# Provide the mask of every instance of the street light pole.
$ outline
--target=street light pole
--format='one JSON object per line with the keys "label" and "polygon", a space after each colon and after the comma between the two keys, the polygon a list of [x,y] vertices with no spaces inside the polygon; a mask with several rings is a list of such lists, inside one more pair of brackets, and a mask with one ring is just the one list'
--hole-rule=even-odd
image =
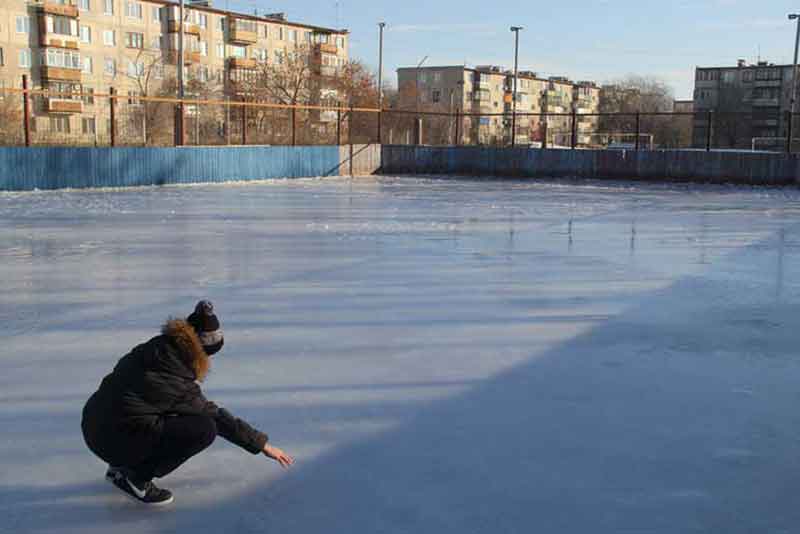
{"label": "street light pole", "polygon": [[518,68],[519,31],[523,29],[521,26],[513,26],[509,29],[515,34],[515,47],[514,70],[512,105],[511,141],[511,146],[514,147],[516,138],[516,118],[517,96]]}
{"label": "street light pole", "polygon": [[415,129],[414,127],[416,144],[421,144],[421,132],[420,101],[420,95],[419,86],[420,70],[422,65],[428,58],[427,54],[417,65],[415,72],[415,107],[416,112]]}
{"label": "street light pole", "polygon": [[178,73],[178,88],[179,98],[184,99],[184,74],[183,76],[184,65],[184,0],[180,0],[179,9],[179,19],[180,17],[179,26],[179,39],[178,46],[179,50],[178,67],[177,65]]}
{"label": "street light pole", "polygon": [[797,26],[795,43],[792,82],[792,87],[790,99],[790,112],[787,136],[787,152],[791,152],[791,141],[793,126],[794,115],[796,111],[797,92],[797,79],[798,57],[798,51],[800,48],[800,14],[788,14],[788,20],[797,20]]}
{"label": "street light pole", "polygon": [[383,22],[378,23],[379,29],[379,53],[378,76],[379,109],[379,110],[383,110],[383,102],[382,79],[383,71],[382,67],[383,63],[383,39],[384,29],[387,23]]}
{"label": "street light pole", "polygon": [[382,143],[382,138],[381,134],[382,130],[383,94],[382,86],[383,62],[383,35],[386,24],[385,22],[381,22],[378,24],[379,28],[379,47],[378,82],[378,102],[377,141],[379,145]]}

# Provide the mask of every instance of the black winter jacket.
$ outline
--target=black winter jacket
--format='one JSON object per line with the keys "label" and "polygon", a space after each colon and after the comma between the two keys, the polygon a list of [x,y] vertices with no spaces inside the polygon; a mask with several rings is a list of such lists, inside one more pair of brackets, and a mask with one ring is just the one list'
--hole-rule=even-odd
{"label": "black winter jacket", "polygon": [[136,442],[136,436],[157,437],[163,426],[164,418],[179,415],[201,415],[213,418],[220,436],[254,454],[260,453],[268,439],[266,435],[205,398],[196,380],[198,372],[195,363],[207,358],[192,327],[182,320],[169,320],[160,335],[137,346],[119,361],[112,372],[104,378],[97,392],[92,395],[84,407],[82,426],[85,439],[92,450],[105,460],[127,456],[126,452],[120,449]]}

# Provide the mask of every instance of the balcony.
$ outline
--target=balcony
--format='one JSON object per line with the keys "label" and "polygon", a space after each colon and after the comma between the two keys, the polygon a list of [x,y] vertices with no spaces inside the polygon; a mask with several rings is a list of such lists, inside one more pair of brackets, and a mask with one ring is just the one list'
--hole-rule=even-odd
{"label": "balcony", "polygon": [[55,47],[75,50],[79,50],[79,43],[76,37],[66,36],[58,34],[48,33],[40,31],[40,46],[47,47]]}
{"label": "balcony", "polygon": [[232,57],[228,59],[229,63],[229,69],[253,69],[257,67],[257,60],[250,58],[244,58]]}
{"label": "balcony", "polygon": [[79,18],[79,11],[77,6],[74,1],[71,1],[66,5],[51,1],[45,0],[37,6],[41,13],[62,16],[73,18]]}
{"label": "balcony", "polygon": [[[184,65],[188,65],[200,62],[201,55],[200,52],[194,51],[184,50]],[[176,65],[179,61],[179,52],[175,50],[169,50],[164,52],[164,61],[169,64]]]}
{"label": "balcony", "polygon": [[256,43],[258,36],[255,27],[233,18],[228,18],[229,28],[228,35],[229,41],[236,44],[242,44],[244,45]]}
{"label": "balcony", "polygon": [[51,113],[81,113],[83,109],[83,104],[81,100],[77,100],[56,98],[47,98],[45,101],[45,111]]}
{"label": "balcony", "polygon": [[[200,36],[200,28],[198,25],[186,22],[184,25],[184,34]],[[175,20],[168,21],[167,30],[170,33],[180,33],[180,25],[179,21]]]}
{"label": "balcony", "polygon": [[339,50],[337,46],[333,44],[324,43],[320,43],[316,45],[317,52],[324,53],[332,54],[337,55]]}
{"label": "balcony", "polygon": [[778,107],[780,104],[780,98],[754,98],[751,103],[753,107]]}
{"label": "balcony", "polygon": [[757,78],[754,82],[754,87],[782,87],[782,80],[757,80]]}
{"label": "balcony", "polygon": [[41,75],[42,79],[53,80],[57,80],[79,82],[81,81],[81,70],[69,68],[57,67],[41,66]]}

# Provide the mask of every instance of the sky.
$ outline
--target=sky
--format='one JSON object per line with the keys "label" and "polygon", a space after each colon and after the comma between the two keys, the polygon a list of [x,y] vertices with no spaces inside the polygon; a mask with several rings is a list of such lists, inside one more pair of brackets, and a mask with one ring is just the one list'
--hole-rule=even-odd
{"label": "sky", "polygon": [[509,0],[399,0],[215,0],[213,6],[248,12],[285,12],[290,20],[351,30],[351,58],[362,60],[377,72],[378,54],[378,21],[387,22],[384,44],[384,80],[395,85],[397,67],[414,66],[426,56],[425,65],[477,65],[492,64],[513,67],[514,45],[510,25],[524,26],[520,36],[520,69],[532,70],[542,75],[565,75],[577,80],[587,79],[605,83],[631,75],[656,76],[670,85],[679,99],[692,98],[694,66],[733,66],[740,57],[754,63],[759,58],[777,63],[791,63],[796,27],[785,16],[793,9],[800,10],[800,3],[782,0],[570,0],[562,2],[529,0],[523,3]]}

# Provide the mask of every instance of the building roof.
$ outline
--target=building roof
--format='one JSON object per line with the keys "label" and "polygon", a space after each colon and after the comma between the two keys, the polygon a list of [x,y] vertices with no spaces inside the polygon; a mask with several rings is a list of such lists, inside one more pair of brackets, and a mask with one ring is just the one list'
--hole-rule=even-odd
{"label": "building roof", "polygon": [[[399,71],[430,70],[457,69],[461,69],[467,71],[500,76],[513,76],[513,72],[507,69],[492,70],[498,66],[484,66],[468,67],[464,65],[445,65],[443,66],[400,67],[395,70]],[[550,82],[577,87],[585,87],[598,88],[597,84],[592,81],[582,81],[574,82],[564,77],[557,77],[543,78],[528,70],[518,71],[517,77],[521,79],[526,79],[544,82]]]}
{"label": "building roof", "polygon": [[[236,18],[281,24],[308,29],[317,32],[333,34],[340,34],[344,35],[349,34],[349,30],[345,29],[336,29],[290,21],[276,14],[260,16],[225,10],[203,5],[186,3],[183,8],[225,15],[232,15]],[[179,7],[179,3],[168,0],[147,0],[148,2],[161,4],[167,6]]]}

